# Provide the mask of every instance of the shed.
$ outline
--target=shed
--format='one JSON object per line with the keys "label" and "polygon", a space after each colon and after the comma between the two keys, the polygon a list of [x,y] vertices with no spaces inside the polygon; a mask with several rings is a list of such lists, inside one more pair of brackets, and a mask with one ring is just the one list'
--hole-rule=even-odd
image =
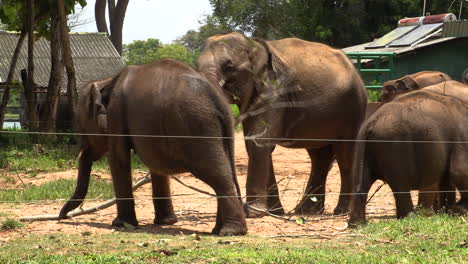
{"label": "shed", "polygon": [[[114,75],[125,65],[120,56],[105,33],[70,33],[70,42],[75,69],[78,89],[84,84],[89,81],[105,78]],[[43,37],[35,42],[34,59],[35,67],[34,82],[39,87],[47,87],[50,75],[50,42]],[[5,82],[7,77],[11,59],[19,37],[19,33],[5,32],[0,32],[0,83]],[[27,69],[27,37],[19,56],[14,75],[14,80],[20,81],[20,69]],[[66,86],[66,76],[64,72],[64,82],[61,90],[65,92]]]}
{"label": "shed", "polygon": [[[120,71],[125,65],[122,59],[105,33],[70,33],[70,42],[75,69],[78,93],[81,87],[90,81],[106,78],[114,75]],[[34,80],[36,96],[40,98],[45,96],[45,92],[47,88],[50,76],[51,65],[50,44],[48,40],[41,38],[35,42],[34,57]],[[3,91],[3,87],[6,81],[10,65],[10,62],[20,34],[16,32],[0,32],[0,95]],[[22,69],[27,69],[27,36],[22,47],[14,73],[14,80],[21,84],[21,78],[20,73]],[[20,114],[20,119],[23,119],[24,105],[24,101],[9,104],[8,112],[18,114]],[[67,81],[66,72],[64,69],[62,82],[60,88],[62,95],[66,94]],[[19,120],[13,119],[9,121],[17,121]],[[14,86],[13,89],[18,88]]]}
{"label": "shed", "polygon": [[[380,84],[389,79],[399,78],[405,75],[427,70],[436,71],[440,71],[449,74],[454,80],[461,80],[463,71],[468,67],[468,20],[464,20],[456,21],[456,17],[452,14],[442,14],[438,15],[417,18],[403,19],[399,21],[398,27],[384,36],[371,42],[345,48],[343,50],[346,54],[393,53],[393,68],[391,72],[382,70],[377,76],[375,72],[363,72],[362,75],[367,84],[377,81]],[[361,68],[375,68],[375,60],[371,59],[361,61]],[[383,60],[378,67],[382,69],[387,68],[392,68],[388,60]]]}

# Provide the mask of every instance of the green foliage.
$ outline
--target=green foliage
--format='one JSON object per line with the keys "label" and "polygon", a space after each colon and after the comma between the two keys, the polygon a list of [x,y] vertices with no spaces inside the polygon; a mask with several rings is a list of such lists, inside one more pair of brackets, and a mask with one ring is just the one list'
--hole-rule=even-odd
{"label": "green foliage", "polygon": [[[25,30],[28,22],[29,12],[27,5],[27,1],[9,0],[2,0],[0,8],[0,22],[4,25],[7,30],[19,32]],[[35,8],[34,12],[35,16],[35,32],[37,32],[37,37],[50,37],[50,19],[51,15],[57,12],[56,1],[46,0],[34,0]],[[86,0],[64,0],[66,12],[67,15],[75,12],[75,8],[78,4],[82,7],[86,6]]]}
{"label": "green foliage", "polygon": [[194,66],[194,55],[188,50],[183,46],[179,44],[170,44],[164,45],[157,39],[150,39],[146,40],[136,40],[129,44],[124,45],[123,50],[123,55],[124,59],[128,65],[137,65],[149,63],[156,60],[164,58],[173,58],[190,65]]}
{"label": "green foliage", "polygon": [[168,44],[157,50],[158,51],[154,54],[154,58],[156,59],[171,58],[176,59],[187,64],[194,66],[195,60],[194,62],[194,57],[184,46],[174,43],[176,44]]}
{"label": "green foliage", "polygon": [[19,222],[14,219],[10,218],[7,218],[1,225],[1,229],[6,230],[11,230],[20,228],[24,226],[23,224]]}
{"label": "green foliage", "polygon": [[[0,194],[0,201],[13,201],[17,202],[38,201],[45,200],[68,199],[74,192],[76,185],[76,179],[61,179],[54,181],[48,182],[42,185],[36,186],[31,186],[25,189],[15,190],[3,190]],[[108,199],[114,197],[114,193],[112,185],[110,181],[102,180],[94,180],[90,185],[88,193],[86,197],[89,199],[98,198]]]}
{"label": "green foliage", "polygon": [[123,47],[123,57],[127,64],[132,65],[136,65],[148,63],[152,61],[155,55],[154,54],[163,46],[160,40],[151,38],[146,40],[136,40],[129,44],[125,44]]}
{"label": "green foliage", "polygon": [[[343,47],[366,42],[383,35],[396,27],[398,20],[405,17],[421,16],[422,10],[422,2],[415,0],[390,0],[386,1],[366,0],[361,1],[349,0],[330,1],[326,0],[279,0],[275,1],[267,0],[210,0],[213,10],[213,16],[218,17],[221,23],[228,28],[242,31],[243,33],[268,39],[276,39],[294,36],[305,40],[321,42],[334,46]],[[450,3],[444,0],[427,1],[427,12],[433,14],[446,13]],[[453,5],[449,11],[458,15],[458,5]],[[465,15],[468,10],[468,5],[464,6]]]}
{"label": "green foliage", "polygon": [[206,15],[199,23],[203,26],[200,26],[198,30],[190,30],[184,35],[175,40],[175,43],[178,43],[187,48],[191,51],[195,58],[198,58],[198,56],[201,52],[203,48],[205,40],[212,35],[226,33],[232,31],[232,28],[230,28],[224,24],[222,24],[219,18],[211,15]]}

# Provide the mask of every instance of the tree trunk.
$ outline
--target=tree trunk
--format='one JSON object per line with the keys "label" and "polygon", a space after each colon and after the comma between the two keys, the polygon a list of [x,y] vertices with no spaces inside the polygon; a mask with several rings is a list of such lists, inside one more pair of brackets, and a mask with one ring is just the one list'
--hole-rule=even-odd
{"label": "tree trunk", "polygon": [[98,32],[103,32],[109,35],[106,19],[105,12],[107,0],[96,0],[95,7],[95,19]]}
{"label": "tree trunk", "polygon": [[9,101],[10,97],[11,83],[12,82],[16,66],[19,55],[26,36],[26,32],[27,31],[23,30],[20,35],[12,58],[10,64],[10,66],[6,82],[5,88],[3,94],[1,103],[0,108],[0,129],[4,128],[3,127],[5,114],[7,109],[7,105]]}
{"label": "tree trunk", "polygon": [[40,102],[41,110],[39,113],[39,118],[42,122],[40,127],[41,131],[48,132],[56,132],[56,121],[58,102],[58,97],[60,93],[60,89],[62,81],[63,71],[63,66],[60,60],[61,50],[61,46],[60,21],[57,15],[55,13],[51,18],[51,38],[50,42],[51,58],[51,70],[49,82],[46,99],[44,102]]}
{"label": "tree trunk", "polygon": [[[95,19],[97,28],[99,32],[103,32],[107,33],[111,40],[114,46],[120,55],[122,54],[122,33],[124,20],[129,0],[118,0],[117,5],[115,0],[96,0],[95,7]],[[108,4],[108,10],[110,29],[110,35],[107,26],[105,10],[106,8],[106,4]]]}
{"label": "tree trunk", "polygon": [[76,107],[78,94],[77,96],[76,79],[75,70],[72,56],[69,35],[67,24],[67,17],[66,19],[64,0],[57,0],[58,14],[60,21],[61,38],[62,42],[63,52],[63,58],[67,74],[67,92],[68,100],[70,105],[71,111],[74,115]]}
{"label": "tree trunk", "polygon": [[34,0],[28,0],[28,8],[29,12],[28,23],[28,61],[27,78],[24,90],[27,108],[28,128],[31,131],[37,131],[38,123],[37,116],[35,111],[36,101],[34,90],[34,28]]}
{"label": "tree trunk", "polygon": [[123,25],[128,4],[129,0],[119,0],[116,7],[114,11],[114,18],[109,20],[113,22],[110,24],[111,40],[114,46],[120,55],[122,55],[122,35]]}

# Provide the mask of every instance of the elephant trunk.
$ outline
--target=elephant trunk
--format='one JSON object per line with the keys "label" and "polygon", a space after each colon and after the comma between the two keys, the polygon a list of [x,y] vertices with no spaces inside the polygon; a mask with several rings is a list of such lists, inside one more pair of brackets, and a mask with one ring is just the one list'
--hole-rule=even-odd
{"label": "elephant trunk", "polygon": [[79,156],[79,172],[78,176],[77,185],[74,193],[70,199],[66,203],[62,208],[59,214],[59,219],[66,219],[68,213],[76,208],[82,204],[83,200],[86,196],[90,180],[90,176],[93,160],[91,157],[89,149],[81,149]]}

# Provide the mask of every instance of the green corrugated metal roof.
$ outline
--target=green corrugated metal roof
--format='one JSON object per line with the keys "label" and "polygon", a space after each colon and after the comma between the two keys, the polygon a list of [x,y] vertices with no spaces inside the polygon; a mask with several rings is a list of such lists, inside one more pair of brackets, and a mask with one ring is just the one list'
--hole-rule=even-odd
{"label": "green corrugated metal roof", "polygon": [[443,29],[442,33],[442,37],[468,37],[468,20],[460,20],[456,21],[450,22],[445,23]]}

